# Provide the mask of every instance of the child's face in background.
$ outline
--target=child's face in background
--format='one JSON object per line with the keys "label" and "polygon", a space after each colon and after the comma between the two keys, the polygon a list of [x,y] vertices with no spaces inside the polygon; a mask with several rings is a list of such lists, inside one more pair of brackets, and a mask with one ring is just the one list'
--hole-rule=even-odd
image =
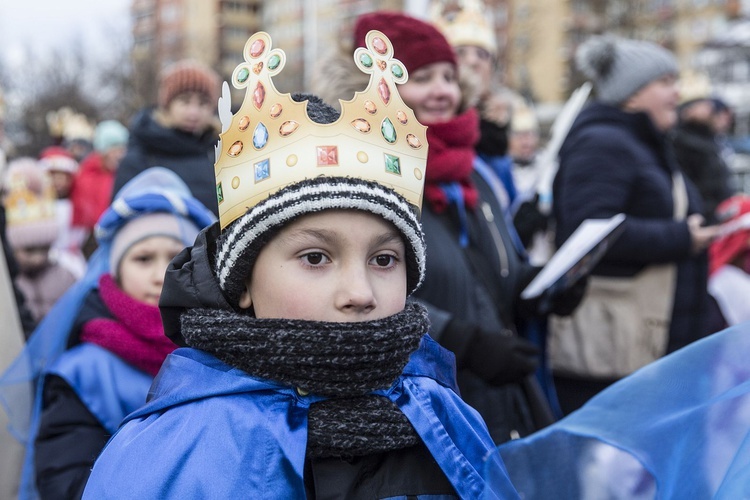
{"label": "child's face in background", "polygon": [[395,227],[380,217],[361,211],[330,210],[321,213],[305,215],[283,228],[260,252],[239,303],[242,308],[253,306],[256,318],[278,318],[336,322],[355,322],[379,319],[398,313],[405,307],[406,293],[406,263],[404,242]]}
{"label": "child's face in background", "polygon": [[108,170],[113,172],[117,170],[120,162],[125,155],[126,151],[126,145],[122,145],[120,146],[116,146],[111,148],[105,152],[102,153],[102,159],[104,167]]}
{"label": "child's face in background", "polygon": [[129,296],[141,302],[157,306],[163,285],[165,272],[169,263],[183,248],[183,244],[174,238],[163,236],[152,236],[135,244],[127,250],[120,263],[118,276],[119,286]]}
{"label": "child's face in background", "polygon": [[64,199],[69,197],[73,181],[73,175],[67,172],[50,170],[49,174],[58,199]]}
{"label": "child's face in background", "polygon": [[209,101],[208,96],[197,92],[183,92],[174,98],[169,104],[166,110],[165,117],[169,126],[192,134],[200,135],[208,128],[214,116],[215,104]]}
{"label": "child's face in background", "polygon": [[49,256],[50,246],[41,245],[43,246],[23,247],[14,248],[14,256],[19,268],[20,273],[27,276],[33,276],[48,267],[50,261]]}

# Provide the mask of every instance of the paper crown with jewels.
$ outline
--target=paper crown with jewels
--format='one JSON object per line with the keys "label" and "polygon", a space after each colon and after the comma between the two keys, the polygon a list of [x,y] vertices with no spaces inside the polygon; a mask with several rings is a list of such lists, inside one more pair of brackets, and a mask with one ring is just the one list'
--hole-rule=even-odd
{"label": "paper crown with jewels", "polygon": [[481,0],[432,0],[431,19],[435,26],[441,31],[452,46],[477,46],[485,49],[493,55],[497,53],[497,43],[492,21]]}
{"label": "paper crown with jewels", "polygon": [[271,38],[266,32],[258,32],[251,36],[243,49],[244,61],[235,68],[231,82],[238,89],[246,89],[246,95],[239,111],[231,115],[229,86],[224,83],[218,109],[223,128],[216,149],[215,171],[220,223],[222,229],[277,191],[292,183],[321,176],[352,177],[375,181],[396,191],[419,211],[422,201],[427,152],[426,127],[418,122],[413,112],[400,98],[396,85],[407,82],[408,74],[404,65],[395,58],[392,43],[383,33],[373,30],[366,36],[366,47],[360,47],[354,53],[354,60],[360,70],[370,75],[370,83],[364,91],[356,93],[351,101],[341,101],[341,115],[335,122],[328,124],[314,123],[306,113],[307,101],[295,102],[289,93],[279,93],[271,80],[284,68],[286,56],[282,49],[273,49]]}

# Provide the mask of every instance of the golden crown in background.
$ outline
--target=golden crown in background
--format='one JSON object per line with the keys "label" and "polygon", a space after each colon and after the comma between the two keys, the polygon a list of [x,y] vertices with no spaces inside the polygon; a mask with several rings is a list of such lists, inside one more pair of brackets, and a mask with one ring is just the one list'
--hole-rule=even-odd
{"label": "golden crown in background", "polygon": [[481,0],[432,0],[430,17],[435,26],[440,30],[452,46],[475,46],[482,47],[493,55],[497,53],[497,47],[496,36],[490,14],[486,10]]}
{"label": "golden crown in background", "polygon": [[408,74],[404,65],[394,57],[392,43],[383,33],[373,30],[366,35],[366,47],[359,47],[354,54],[354,60],[360,70],[370,75],[370,83],[364,91],[356,93],[351,101],[341,101],[341,116],[332,124],[318,124],[309,119],[306,111],[307,101],[295,102],[288,93],[279,93],[271,80],[284,68],[286,57],[281,49],[272,49],[272,38],[263,31],[251,36],[243,50],[245,62],[237,66],[232,75],[232,84],[239,89],[246,88],[246,95],[239,111],[231,115],[229,88],[225,81],[219,104],[222,131],[216,150],[215,170],[220,223],[222,229],[279,189],[298,181],[319,176],[353,177],[372,180],[392,188],[417,208],[421,207],[427,154],[426,127],[418,122],[413,112],[400,98],[396,85],[407,82]]}

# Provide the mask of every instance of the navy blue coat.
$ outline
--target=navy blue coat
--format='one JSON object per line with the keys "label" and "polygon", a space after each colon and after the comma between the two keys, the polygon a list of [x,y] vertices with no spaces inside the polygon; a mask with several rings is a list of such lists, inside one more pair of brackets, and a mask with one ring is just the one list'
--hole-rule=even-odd
{"label": "navy blue coat", "polygon": [[[677,279],[668,350],[670,352],[706,335],[705,319],[707,304],[707,259],[705,253],[692,256],[690,234],[686,221],[673,221],[672,173],[679,169],[666,136],[657,130],[645,113],[627,113],[615,107],[594,102],[583,110],[574,123],[560,151],[560,165],[553,187],[553,209],[556,220],[556,243],[560,246],[586,218],[608,218],[618,213],[626,214],[623,233],[594,270],[593,275],[616,276],[632,276],[648,265],[673,262],[677,264]],[[702,209],[700,197],[693,184],[686,178],[689,202],[687,214],[700,213]]]}

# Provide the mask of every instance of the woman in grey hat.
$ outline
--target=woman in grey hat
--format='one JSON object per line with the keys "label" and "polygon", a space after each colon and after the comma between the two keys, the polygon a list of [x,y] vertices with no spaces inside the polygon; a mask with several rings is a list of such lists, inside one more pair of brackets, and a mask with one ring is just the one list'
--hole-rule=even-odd
{"label": "woman in grey hat", "polygon": [[556,243],[560,246],[585,219],[604,219],[623,212],[626,216],[622,233],[593,272],[585,300],[573,316],[554,321],[550,347],[558,394],[565,413],[572,411],[609,384],[649,362],[708,334],[705,324],[707,264],[705,250],[718,230],[703,225],[700,197],[691,183],[682,177],[665,137],[677,120],[678,89],[676,85],[677,63],[672,53],[655,43],[598,36],[585,41],[576,54],[577,65],[595,85],[596,98],[577,118],[560,152],[560,167],[553,186],[554,213],[557,223]]}

